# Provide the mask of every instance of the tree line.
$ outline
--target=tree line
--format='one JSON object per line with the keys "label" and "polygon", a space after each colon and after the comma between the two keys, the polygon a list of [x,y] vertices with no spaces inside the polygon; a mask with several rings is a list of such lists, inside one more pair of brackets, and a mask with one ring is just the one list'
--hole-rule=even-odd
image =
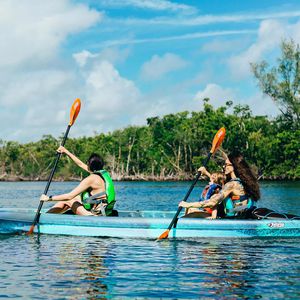
{"label": "tree line", "polygon": [[[103,156],[106,162],[106,167],[111,173],[114,179],[169,180],[191,179],[195,172],[205,158],[210,149],[213,137],[219,128],[226,127],[227,134],[222,146],[228,152],[237,149],[241,151],[260,177],[264,179],[300,179],[300,171],[299,155],[300,137],[300,55],[299,46],[292,41],[284,41],[281,46],[282,54],[276,66],[271,67],[264,61],[251,65],[253,73],[263,93],[271,97],[278,106],[281,112],[280,116],[270,119],[266,116],[254,116],[248,105],[233,105],[232,101],[228,101],[221,107],[215,108],[210,104],[209,99],[203,99],[203,110],[190,112],[186,111],[161,117],[152,117],[147,119],[147,126],[131,126],[105,134],[101,133],[91,137],[84,137],[69,139],[66,144],[67,148],[85,162],[91,153],[96,152]],[[61,138],[56,138],[50,135],[45,135],[40,141],[23,144],[12,141],[0,141],[0,180],[46,180],[54,163],[55,149],[59,146]],[[64,155],[55,174],[56,179],[76,179],[81,178],[86,175]],[[209,170],[220,170],[221,160],[217,155],[209,164]]]}
{"label": "tree line", "polygon": [[[223,106],[216,109],[205,98],[203,111],[193,112],[182,112],[158,117],[148,118],[146,126],[131,126],[105,134],[98,134],[92,137],[86,137],[74,138],[67,140],[66,147],[85,162],[91,153],[96,152],[104,157],[107,168],[115,179],[177,180],[191,178],[206,156],[210,149],[213,137],[218,129],[224,126],[227,130],[227,134],[222,146],[228,152],[237,149],[241,151],[261,178],[285,179],[295,179],[300,178],[299,147],[300,130],[296,124],[291,124],[281,117],[270,120],[265,116],[253,116],[249,107],[239,105],[232,107],[232,102],[228,102]],[[11,141],[7,142],[1,141],[0,154],[0,179],[46,180],[49,174],[55,158],[55,151],[59,144],[61,139],[46,134],[40,141],[23,144]],[[78,179],[85,175],[68,157],[62,156],[56,175],[56,179]],[[216,155],[215,159],[210,162],[209,170],[219,170],[222,163],[220,156]],[[232,109],[232,113],[227,112]]]}

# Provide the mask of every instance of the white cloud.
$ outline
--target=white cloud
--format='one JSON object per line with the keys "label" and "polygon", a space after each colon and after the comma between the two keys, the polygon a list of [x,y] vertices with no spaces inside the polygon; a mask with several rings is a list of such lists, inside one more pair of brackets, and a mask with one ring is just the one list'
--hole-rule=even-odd
{"label": "white cloud", "polygon": [[273,117],[278,115],[279,111],[274,105],[274,103],[270,97],[262,95],[260,92],[255,91],[253,95],[249,96],[241,96],[241,91],[238,89],[224,88],[216,84],[212,83],[207,85],[204,89],[198,92],[194,98],[197,102],[191,109],[195,110],[199,109],[199,105],[204,98],[210,98],[210,103],[216,108],[222,106],[224,106],[227,101],[233,101],[233,106],[240,105],[248,105],[254,115],[266,115],[269,117]]}
{"label": "white cloud", "polygon": [[226,23],[246,23],[264,20],[275,19],[282,19],[295,18],[300,16],[300,10],[294,10],[290,11],[262,13],[251,14],[253,13],[245,14],[244,13],[227,15],[223,14],[209,15],[198,15],[194,17],[188,16],[188,19],[181,16],[177,17],[169,17],[147,18],[141,19],[135,18],[119,19],[115,21],[124,26],[126,25],[131,26],[139,26],[162,25],[166,26],[168,25],[177,27],[182,26],[186,27],[189,26],[193,27],[194,26],[215,24]]}
{"label": "white cloud", "polygon": [[84,30],[97,22],[101,19],[101,14],[82,5],[74,5],[68,0],[54,0],[50,2],[42,2],[38,0],[30,0],[26,1],[11,0],[9,1],[0,1],[0,36],[1,40],[6,42],[1,44],[0,51],[0,84],[4,87],[0,91],[0,105],[12,107],[23,103],[30,104],[44,102],[49,99],[53,99],[57,92],[64,96],[66,88],[74,78],[70,71],[65,68],[64,64],[58,61],[57,53],[62,43],[66,39],[67,35]]}
{"label": "white cloud", "polygon": [[23,103],[27,103],[32,105],[46,102],[46,100],[54,99],[54,97],[59,90],[64,90],[69,84],[73,79],[73,75],[69,72],[59,70],[55,69],[51,70],[48,69],[44,70],[40,70],[28,72],[20,73],[14,73],[9,75],[10,79],[13,75],[15,80],[6,81],[5,84],[6,84],[5,89],[0,90],[0,102],[3,106],[12,107],[17,106]]}
{"label": "white cloud", "polygon": [[256,31],[252,30],[221,30],[217,31],[211,31],[191,33],[187,34],[167,36],[155,38],[133,39],[129,38],[127,39],[109,40],[98,46],[101,47],[108,47],[124,45],[136,44],[153,43],[174,41],[181,40],[188,40],[201,39],[209,37],[235,35],[247,35],[256,33]]}
{"label": "white cloud", "polygon": [[300,10],[295,10],[293,11],[289,11],[272,13],[272,12],[268,13],[246,14],[219,15],[203,15],[196,18],[191,18],[184,20],[186,21],[181,23],[184,25],[191,25],[189,26],[203,25],[221,23],[240,23],[258,20],[277,19],[285,18],[300,17]]}
{"label": "white cloud", "polygon": [[121,115],[121,118],[130,115],[134,113],[135,107],[138,103],[141,94],[132,81],[122,77],[112,64],[107,61],[99,61],[94,63],[93,67],[89,71],[85,73],[86,86],[85,86],[87,105],[86,103],[87,109],[91,117],[98,120],[109,120],[116,115]]}
{"label": "white cloud", "polygon": [[[81,70],[81,75],[84,83],[81,87],[84,115],[81,116],[81,120],[77,127],[72,132],[76,135],[82,135],[89,136],[95,133],[112,131],[116,129],[131,124],[134,118],[141,110],[144,105],[143,98],[139,90],[132,81],[122,77],[113,63],[104,58],[109,57],[114,60],[114,55],[109,55],[106,51],[106,54],[102,53],[94,54],[88,57],[85,66]],[[112,51],[111,54],[116,52]]]}
{"label": "white cloud", "polygon": [[30,0],[24,1],[10,0],[0,2],[0,38],[2,42],[0,49],[0,112],[1,134],[0,139],[16,139],[20,141],[33,140],[40,138],[42,134],[49,133],[58,136],[61,132],[68,116],[68,110],[75,95],[80,95],[80,90],[75,73],[71,65],[60,59],[60,49],[68,36],[87,29],[101,20],[102,14],[83,5],[74,3],[69,0],[56,0],[48,1]]}
{"label": "white cloud", "polygon": [[202,104],[202,100],[205,98],[210,98],[210,102],[208,102],[214,106],[214,107],[218,107],[224,105],[225,105],[226,101],[232,100],[231,101],[235,100],[236,91],[230,88],[223,88],[220,86],[214,83],[210,83],[209,85],[208,83],[204,89],[197,92],[194,98],[197,102],[197,107],[199,107],[199,103]]}
{"label": "white cloud", "polygon": [[96,53],[91,53],[90,51],[84,50],[78,53],[73,54],[73,57],[78,65],[81,67],[85,67],[88,62],[91,63],[98,60],[107,61],[113,64],[125,62],[124,61],[128,58],[130,51],[128,48],[123,49],[115,48],[106,48],[101,51],[101,52],[94,54]]}
{"label": "white cloud", "polygon": [[184,68],[187,64],[187,62],[183,60],[183,59],[176,55],[171,53],[167,53],[161,57],[157,55],[154,55],[151,59],[151,60],[143,64],[141,71],[141,74],[144,79],[155,80],[162,78],[165,74]]}
{"label": "white cloud", "polygon": [[165,0],[142,0],[144,1],[138,0],[116,0],[112,1],[108,0],[109,1],[102,1],[102,5],[107,6],[124,7],[129,6],[138,8],[143,9],[157,10],[160,11],[166,10],[177,11],[187,13],[194,13],[198,11],[195,7],[184,4],[177,3]]}
{"label": "white cloud", "polygon": [[277,21],[273,20],[268,20],[261,23],[258,33],[258,37],[257,41],[253,44],[244,52],[237,56],[233,57],[229,59],[229,66],[232,72],[236,78],[244,77],[250,74],[250,63],[255,62],[261,59],[263,55],[273,50],[273,48],[278,46],[284,33],[283,27],[281,23]]}
{"label": "white cloud", "polygon": [[89,27],[97,22],[101,20],[101,14],[82,5],[72,5],[70,0],[53,0],[49,1],[31,0],[26,1],[10,0],[10,1],[0,1],[0,38],[2,42],[0,49],[0,67],[18,67],[20,63],[48,62],[49,58],[53,58],[56,54],[59,47],[68,35],[79,32]]}
{"label": "white cloud", "polygon": [[[72,73],[53,71],[40,72],[28,75],[28,80],[17,80],[18,84],[6,90],[8,97],[5,107],[10,110],[17,106],[24,108],[24,112],[19,121],[16,129],[9,134],[10,138],[14,138],[20,140],[27,139],[29,135],[34,136],[33,140],[40,138],[42,134],[49,133],[55,136],[60,135],[68,121],[69,110],[75,95],[82,100],[82,109],[71,134],[76,136],[83,135],[92,135],[96,132],[106,132],[130,123],[131,118],[137,113],[143,104],[141,98],[140,92],[133,82],[121,76],[118,71],[111,62],[101,59],[99,54],[90,54],[85,57],[86,61],[84,67],[80,68],[80,83],[76,87],[77,76],[74,77]],[[28,99],[28,100],[11,103],[8,101],[16,101],[16,99]],[[43,93],[35,93],[40,89]],[[59,98],[56,97],[59,90]],[[20,113],[15,110],[14,113]]]}
{"label": "white cloud", "polygon": [[185,92],[177,93],[172,90],[169,92],[170,89],[156,91],[143,97],[143,101],[140,105],[139,109],[139,113],[134,115],[131,120],[131,124],[145,125],[147,118],[152,117],[159,116],[161,117],[167,114],[175,113],[190,110],[198,110],[200,105],[195,106],[191,95]]}
{"label": "white cloud", "polygon": [[243,38],[239,37],[238,39],[218,39],[212,40],[207,43],[203,44],[203,45],[200,50],[205,53],[219,53],[221,54],[227,52],[233,52],[239,49],[243,46],[245,42]]}
{"label": "white cloud", "polygon": [[258,32],[257,40],[245,51],[236,56],[231,57],[228,61],[229,68],[233,76],[239,80],[248,76],[251,75],[250,67],[250,63],[260,61],[266,57],[270,53],[275,49],[278,48],[283,39],[292,38],[298,43],[300,40],[300,22],[293,24],[288,24],[274,20],[268,20],[261,22]]}
{"label": "white cloud", "polygon": [[80,67],[84,67],[85,66],[88,59],[91,58],[98,56],[94,54],[93,54],[90,52],[86,50],[84,50],[81,52],[73,54],[73,57],[77,63]]}
{"label": "white cloud", "polygon": [[290,36],[288,37],[293,38],[296,43],[300,43],[300,21],[296,23],[291,25],[287,26],[287,36]]}
{"label": "white cloud", "polygon": [[[159,43],[185,41],[217,36],[226,36],[228,40],[233,35],[250,35],[254,32],[252,25],[250,30],[225,30],[215,27],[200,31],[176,31],[175,27],[165,26],[163,31],[153,37],[149,34],[153,27],[145,32],[144,27],[131,23],[133,29],[123,26],[127,21],[130,26],[130,19],[126,20],[103,18],[101,13],[77,2],[88,3],[83,1],[63,0],[42,1],[38,0],[1,0],[0,5],[0,38],[2,42],[0,49],[0,113],[1,139],[16,139],[20,141],[37,140],[44,134],[52,134],[57,137],[61,134],[68,122],[69,109],[74,99],[78,97],[82,99],[82,109],[70,136],[92,135],[94,131],[105,132],[137,122],[145,122],[146,117],[188,110],[199,109],[200,102],[195,102],[190,94],[196,80],[201,83],[216,82],[215,75],[219,68],[211,64],[209,71],[196,78],[192,69],[188,80],[183,78],[179,84],[174,75],[175,83],[169,86],[162,80],[151,83],[152,90],[143,95],[132,79],[136,76],[135,72],[139,67],[136,63],[146,55],[150,58],[153,52],[150,46],[143,50],[143,43],[157,43],[157,55],[152,57],[141,69],[141,75],[148,79],[163,78],[163,76],[187,66],[187,62],[180,57],[170,53],[163,55]],[[255,20],[255,15],[223,16],[200,16],[200,18],[186,18],[183,14],[195,12],[194,7],[171,1],[155,0],[118,0],[106,2],[108,6],[118,3],[120,7],[127,6],[122,12],[141,13],[136,8],[148,10],[147,15],[164,15],[169,17],[162,19],[143,19],[146,26],[150,24],[167,24],[179,26],[186,26],[223,22],[240,22]],[[255,57],[261,57],[273,47],[273,40],[278,31],[272,33],[272,27],[267,21],[261,26],[258,40],[248,52],[242,53],[244,59]],[[237,99],[237,91],[211,83],[197,93],[196,99],[211,97],[211,103],[217,106],[223,105],[227,100]],[[292,26],[282,23],[286,28],[284,32],[288,32],[299,40],[300,23]],[[189,48],[184,57],[191,55],[198,64],[199,54]],[[202,58],[200,70],[204,70],[203,64],[216,60],[211,56]],[[241,103],[252,103],[258,107],[257,97],[241,100]],[[139,60],[124,64],[131,53],[138,56]],[[221,47],[216,42],[209,50],[218,52]],[[110,45],[126,45],[126,47],[111,48]],[[264,45],[264,39],[270,39],[268,46]],[[104,20],[103,26],[94,26]],[[284,18],[288,15],[283,13],[280,17]],[[97,3],[100,8],[104,1]],[[122,73],[125,68],[128,75]],[[67,48],[72,44],[74,49]],[[140,45],[135,47],[127,45]]]}
{"label": "white cloud", "polygon": [[[6,87],[0,91],[0,102],[1,110],[0,115],[2,120],[4,116],[8,114],[10,118],[2,128],[0,138],[11,139],[16,139],[20,141],[29,140],[37,140],[44,134],[48,133],[56,136],[60,135],[68,121],[69,109],[75,97],[79,92],[74,83],[75,79],[73,73],[54,69],[52,70],[40,70],[19,74],[14,73],[14,79],[10,83],[6,82]],[[11,74],[9,78],[13,78]]]}
{"label": "white cloud", "polygon": [[270,97],[262,95],[264,94],[257,92],[252,95],[252,96],[245,98],[241,100],[240,104],[248,104],[252,111],[254,115],[265,115],[269,117],[274,117],[280,113],[280,111],[275,107],[274,103]]}

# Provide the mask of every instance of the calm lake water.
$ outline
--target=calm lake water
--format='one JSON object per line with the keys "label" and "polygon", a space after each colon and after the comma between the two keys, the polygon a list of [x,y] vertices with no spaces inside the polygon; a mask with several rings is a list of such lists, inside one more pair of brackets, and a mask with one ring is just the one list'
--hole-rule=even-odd
{"label": "calm lake water", "polygon": [[[157,242],[146,240],[42,235],[29,237],[25,235],[0,235],[0,298],[25,299],[150,299],[158,298],[187,299],[300,299],[300,239],[225,239],[177,240]],[[139,182],[117,182],[116,186],[118,203],[117,210],[175,210],[180,199],[184,197],[191,183],[185,182],[159,183]],[[262,199],[258,206],[300,215],[300,182],[261,182]],[[16,183],[0,182],[0,207],[38,207],[38,199],[45,186],[45,182],[26,182]],[[64,193],[74,187],[76,183],[52,183],[50,194]],[[189,198],[195,201],[204,185],[200,183]],[[44,207],[51,206],[45,203]]]}

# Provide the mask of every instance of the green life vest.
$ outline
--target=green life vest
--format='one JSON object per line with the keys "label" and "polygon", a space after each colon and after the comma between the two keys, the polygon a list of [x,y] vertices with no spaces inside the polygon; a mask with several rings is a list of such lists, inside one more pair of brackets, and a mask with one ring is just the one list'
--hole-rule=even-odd
{"label": "green life vest", "polygon": [[[105,189],[107,205],[105,208],[106,215],[110,215],[112,212],[115,202],[116,202],[115,197],[115,193],[114,184],[112,179],[109,174],[106,170],[98,170],[100,171],[96,171],[92,174],[96,174],[98,175],[104,180],[105,184]],[[88,203],[84,203],[85,200],[91,196],[90,191],[86,191],[81,194],[81,199],[85,209],[89,210],[91,209],[93,205]]]}

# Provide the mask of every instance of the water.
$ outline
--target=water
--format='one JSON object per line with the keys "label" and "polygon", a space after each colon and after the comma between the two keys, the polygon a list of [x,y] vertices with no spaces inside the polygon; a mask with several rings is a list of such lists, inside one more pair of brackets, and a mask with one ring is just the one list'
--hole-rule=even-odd
{"label": "water", "polygon": [[[0,235],[0,298],[23,299],[158,299],[162,298],[177,299],[300,299],[300,259],[299,239],[213,239],[165,241],[159,242],[137,239],[124,239],[42,235],[29,237],[25,235]],[[183,198],[191,183],[184,182],[160,183],[123,182],[116,184],[119,210],[171,210],[176,209],[179,199]],[[259,205],[294,214],[300,214],[300,182],[287,182],[275,183],[269,182],[261,184],[263,199]],[[37,207],[39,195],[45,187],[45,182],[0,183],[0,207]],[[76,183],[52,183],[50,194],[64,193],[74,187]],[[191,195],[191,199],[196,199],[203,185],[199,185]]]}

